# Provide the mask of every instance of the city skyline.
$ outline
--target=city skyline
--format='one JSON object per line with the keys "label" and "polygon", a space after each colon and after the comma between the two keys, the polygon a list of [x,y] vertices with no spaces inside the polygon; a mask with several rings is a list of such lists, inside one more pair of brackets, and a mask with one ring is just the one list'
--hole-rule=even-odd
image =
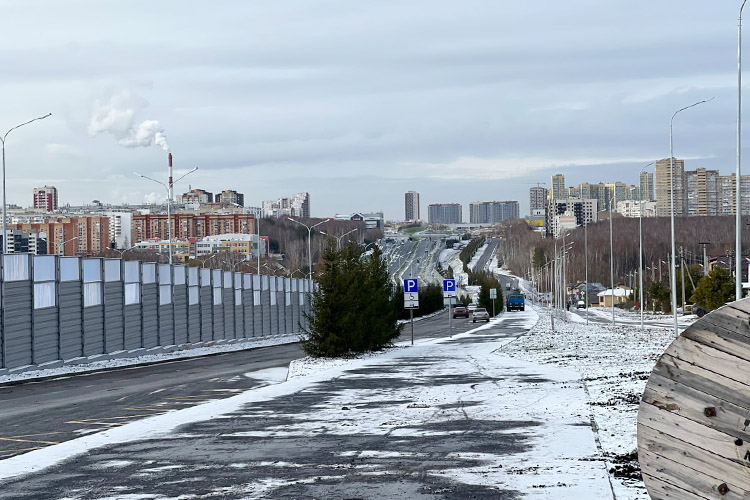
{"label": "city skyline", "polygon": [[[690,170],[701,167],[729,174],[735,162],[736,78],[736,5],[692,0],[653,2],[641,0],[602,2],[579,0],[540,7],[526,3],[501,4],[476,0],[463,5],[445,1],[387,2],[357,6],[342,1],[274,3],[228,1],[208,12],[174,1],[115,4],[85,0],[65,4],[49,0],[30,0],[6,5],[6,42],[1,49],[2,131],[51,111],[50,118],[12,132],[7,143],[8,203],[23,204],[31,188],[46,184],[58,187],[62,203],[83,204],[96,199],[133,204],[163,199],[163,192],[132,175],[133,170],[166,181],[166,146],[175,153],[175,178],[199,165],[189,180],[193,186],[208,186],[216,179],[245,194],[247,206],[306,190],[316,200],[312,216],[355,210],[384,211],[387,219],[400,220],[403,193],[414,188],[430,203],[518,199],[523,213],[528,213],[528,198],[515,195],[555,172],[563,172],[571,183],[604,181],[617,175],[626,184],[636,183],[641,166],[668,155],[669,118],[676,109],[713,96],[716,100],[679,116],[674,123],[674,150]],[[175,193],[187,191],[187,179],[175,185]]]}

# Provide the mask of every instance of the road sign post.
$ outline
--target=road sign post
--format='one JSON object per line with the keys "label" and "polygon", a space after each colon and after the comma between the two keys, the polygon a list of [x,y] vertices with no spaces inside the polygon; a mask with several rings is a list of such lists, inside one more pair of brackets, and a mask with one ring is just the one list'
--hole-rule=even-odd
{"label": "road sign post", "polygon": [[444,301],[447,297],[448,301],[448,319],[449,333],[452,327],[451,323],[452,311],[452,299],[456,297],[456,284],[454,279],[444,279],[443,282],[443,291]]}
{"label": "road sign post", "polygon": [[413,309],[418,309],[419,305],[418,292],[419,288],[417,279],[413,278],[404,279],[404,307],[410,310],[411,336],[411,346],[414,342]]}
{"label": "road sign post", "polygon": [[495,301],[497,297],[497,289],[495,288],[491,288],[490,291],[490,298],[492,299],[493,307],[493,317],[495,317]]}

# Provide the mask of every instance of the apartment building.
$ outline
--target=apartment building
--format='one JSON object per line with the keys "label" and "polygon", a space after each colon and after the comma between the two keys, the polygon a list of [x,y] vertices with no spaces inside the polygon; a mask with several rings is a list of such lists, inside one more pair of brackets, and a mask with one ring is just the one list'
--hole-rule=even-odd
{"label": "apartment building", "polygon": [[497,224],[508,220],[520,218],[520,211],[518,201],[494,201],[490,202],[474,202],[470,204],[470,224]]}
{"label": "apartment building", "polygon": [[462,205],[457,203],[452,203],[448,204],[432,204],[428,206],[428,222],[431,224],[459,224],[463,222],[462,213]]}
{"label": "apartment building", "polygon": [[420,219],[420,210],[419,193],[414,191],[408,191],[405,195],[405,221],[415,221]]}
{"label": "apartment building", "polygon": [[655,198],[657,205],[657,216],[670,216],[672,212],[671,209],[672,189],[672,179],[674,182],[674,215],[679,216],[688,215],[687,206],[687,191],[684,172],[684,160],[680,160],[675,158],[667,159],[658,160],[655,164],[654,184],[655,190]]}
{"label": "apartment building", "polygon": [[47,253],[59,255],[92,255],[100,253],[110,248],[109,227],[109,217],[72,217],[66,218],[47,218],[44,223],[26,223],[12,224],[8,227],[13,230],[18,230],[30,233],[44,233],[47,238]]}
{"label": "apartment building", "polygon": [[233,190],[225,190],[220,193],[215,195],[215,202],[223,205],[230,206],[239,205],[240,207],[244,207],[244,195]]}
{"label": "apartment building", "polygon": [[53,186],[46,186],[33,189],[33,208],[51,212],[58,209],[58,190]]}
{"label": "apartment building", "polygon": [[654,188],[654,174],[649,172],[642,172],[640,175],[639,184],[640,192],[638,200],[649,201],[655,201]]}
{"label": "apartment building", "polygon": [[306,218],[310,218],[310,198],[309,193],[303,192],[287,197],[280,198],[276,200],[263,201],[262,206],[265,216],[278,218],[288,216]]}
{"label": "apartment building", "polygon": [[575,220],[575,225],[580,227],[586,224],[594,223],[598,221],[598,200],[594,199],[582,199],[573,198],[569,199],[559,199],[551,202],[548,212],[548,218],[546,226],[549,234],[556,235],[560,232],[559,224],[564,223],[569,226],[571,215]]}
{"label": "apartment building", "polygon": [[563,174],[556,174],[551,177],[550,189],[548,192],[548,200],[560,199],[565,198],[565,178]]}
{"label": "apartment building", "polygon": [[530,188],[530,213],[533,214],[538,210],[545,210],[547,202],[547,189],[542,187],[537,186]]}
{"label": "apartment building", "polygon": [[[208,213],[204,214],[179,213],[171,214],[172,240],[185,240],[192,237],[202,238],[208,236],[227,233],[253,234],[256,230],[254,214],[233,213],[227,214]],[[133,215],[131,242],[135,243],[155,239],[168,239],[167,218],[166,214]]]}
{"label": "apartment building", "polygon": [[721,214],[719,171],[713,170],[708,170],[704,168],[699,168],[695,170],[685,172],[685,180],[687,188],[687,211],[689,216],[711,216]]}

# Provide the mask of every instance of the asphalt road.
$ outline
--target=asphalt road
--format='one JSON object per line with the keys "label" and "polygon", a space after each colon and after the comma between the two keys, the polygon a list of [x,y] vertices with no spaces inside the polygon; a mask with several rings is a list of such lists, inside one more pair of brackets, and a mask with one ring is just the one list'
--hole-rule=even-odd
{"label": "asphalt road", "polygon": [[487,246],[485,250],[478,260],[473,271],[480,272],[484,271],[487,267],[492,257],[495,253],[500,243],[500,239],[496,238],[489,238],[487,241]]}
{"label": "asphalt road", "polygon": [[[264,483],[276,483],[272,498],[322,498],[519,499],[523,494],[494,485],[467,484],[444,477],[441,471],[481,465],[481,454],[522,453],[539,423],[519,417],[512,421],[472,420],[464,409],[473,403],[461,400],[429,411],[456,415],[442,423],[429,419],[423,424],[389,423],[398,432],[348,433],[327,432],[324,409],[334,408],[336,412],[355,412],[366,419],[369,410],[410,403],[405,400],[392,400],[393,389],[460,383],[470,386],[495,384],[502,393],[502,382],[479,366],[471,373],[443,373],[445,358],[437,355],[398,358],[397,365],[378,364],[349,371],[347,375],[294,393],[249,405],[225,418],[187,424],[180,428],[180,437],[129,442],[95,449],[40,472],[5,482],[0,489],[0,499],[74,498],[80,500],[127,497],[178,497],[230,499],[270,497],[261,493]],[[465,337],[446,345],[483,344],[526,334],[521,314],[482,331],[480,335]],[[446,314],[419,322],[419,338],[448,335]],[[342,401],[357,403],[357,394],[366,391],[382,394],[377,401],[342,407]],[[514,373],[533,385],[546,382],[533,373]],[[376,456],[342,454],[341,450],[377,450]],[[438,370],[441,376],[425,378],[418,376],[424,369]],[[457,332],[475,326],[466,321],[455,323]],[[248,484],[262,489],[251,496]],[[407,365],[407,372],[393,372]],[[137,378],[123,380],[136,385]],[[284,434],[285,427],[295,431]]]}
{"label": "asphalt road", "polygon": [[[287,344],[218,355],[178,360],[146,366],[118,369],[105,372],[67,376],[54,379],[0,387],[0,459],[6,458],[116,426],[159,413],[195,405],[206,401],[227,397],[254,387],[267,384],[266,380],[253,378],[253,372],[270,368],[287,367],[292,360],[304,356],[300,344]],[[449,336],[447,311],[438,316],[414,322],[414,336],[415,340]],[[452,332],[463,332],[475,326],[469,320],[452,319]],[[411,337],[411,325],[405,324],[400,341],[409,341]]]}

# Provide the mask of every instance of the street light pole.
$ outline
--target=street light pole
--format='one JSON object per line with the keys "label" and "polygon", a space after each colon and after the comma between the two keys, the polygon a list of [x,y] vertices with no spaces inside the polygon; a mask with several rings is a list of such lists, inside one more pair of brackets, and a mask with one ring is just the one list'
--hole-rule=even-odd
{"label": "street light pole", "polygon": [[6,170],[5,145],[8,134],[14,130],[33,122],[47,118],[53,114],[48,112],[48,114],[33,119],[15,126],[8,130],[0,139],[0,143],[2,143],[2,181],[3,203],[2,218],[3,216],[2,227],[2,250],[0,254],[5,254],[7,251],[7,214],[6,181]]}
{"label": "street light pole", "polygon": [[736,260],[735,300],[739,300],[742,298],[741,269],[742,254],[741,239],[741,219],[742,215],[741,208],[741,103],[742,93],[741,89],[742,81],[741,65],[742,39],[742,13],[746,0],[743,0],[739,13],[738,22],[738,54],[737,58],[738,66],[737,113],[736,177],[735,196],[736,223],[735,246]]}
{"label": "street light pole", "polygon": [[195,167],[180,177],[176,181],[172,181],[170,176],[169,182],[166,184],[162,182],[144,175],[134,172],[135,175],[145,179],[150,180],[164,187],[167,194],[167,222],[168,244],[168,248],[169,264],[172,265],[172,244],[171,209],[171,203],[172,189],[175,183],[197,170],[199,167]]}
{"label": "street light pole", "polygon": [[322,231],[320,231],[321,234],[335,238],[337,241],[337,251],[338,249],[339,251],[342,238],[358,230],[358,228],[355,228],[342,235],[337,237],[329,234]]}
{"label": "street light pole", "polygon": [[311,254],[311,232],[314,227],[318,226],[327,222],[331,220],[330,218],[326,219],[315,224],[311,226],[309,226],[301,222],[291,218],[292,217],[287,217],[287,219],[298,224],[303,226],[308,229],[308,279],[312,279]]}
{"label": "street light pole", "polygon": [[[642,226],[643,204],[643,189],[641,192],[639,203],[639,290],[640,312],[640,316],[641,330],[644,330],[644,303],[643,280],[643,247]],[[640,172],[639,179],[641,178],[646,168],[647,168],[655,163],[652,162],[642,168]]]}
{"label": "street light pole", "polygon": [[[673,122],[676,115],[681,112],[714,99],[712,96],[710,99],[699,101],[675,111],[670,120],[670,222],[671,244],[671,266],[672,270],[670,273],[672,308],[674,319],[674,333],[676,337],[679,334],[676,308],[677,302],[675,271],[676,266],[675,261],[675,216],[674,193],[675,188],[674,177],[673,129]],[[738,177],[735,181],[739,184],[740,180]]]}
{"label": "street light pole", "polygon": [[615,192],[614,189],[610,195],[609,212],[610,245],[610,267],[611,289],[611,303],[612,321],[612,325],[615,326],[615,316],[614,303],[615,299],[614,280],[614,268],[613,239],[613,224],[612,219],[613,213],[612,208],[613,200]]}

